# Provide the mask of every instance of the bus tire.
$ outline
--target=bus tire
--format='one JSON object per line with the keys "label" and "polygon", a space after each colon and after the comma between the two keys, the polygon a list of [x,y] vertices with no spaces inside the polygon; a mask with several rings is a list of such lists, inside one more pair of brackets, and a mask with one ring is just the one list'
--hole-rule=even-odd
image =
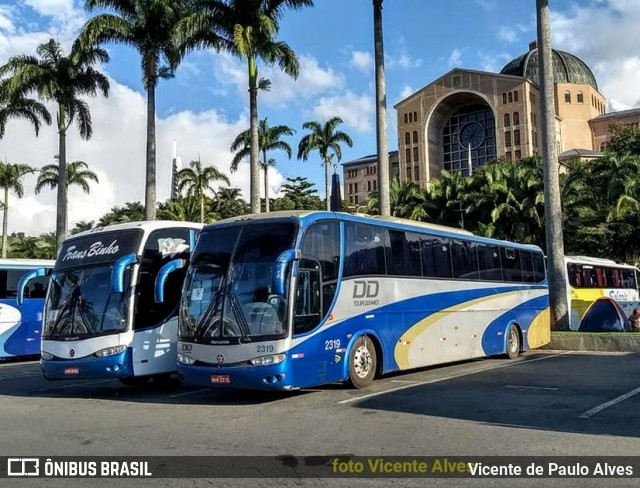
{"label": "bus tire", "polygon": [[370,338],[366,335],[358,338],[352,348],[349,359],[349,382],[352,387],[359,389],[367,387],[373,380],[376,372],[377,362],[376,350],[374,344]]}
{"label": "bus tire", "polygon": [[520,334],[518,328],[515,324],[511,324],[507,331],[506,346],[506,354],[509,359],[516,359],[520,353],[521,345]]}
{"label": "bus tire", "polygon": [[136,377],[119,378],[120,382],[128,386],[137,387],[146,386],[151,382],[152,376],[134,376]]}

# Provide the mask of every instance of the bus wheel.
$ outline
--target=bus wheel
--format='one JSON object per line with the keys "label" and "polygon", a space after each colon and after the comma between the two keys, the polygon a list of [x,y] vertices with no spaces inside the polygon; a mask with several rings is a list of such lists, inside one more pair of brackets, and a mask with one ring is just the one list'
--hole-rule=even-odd
{"label": "bus wheel", "polygon": [[521,346],[520,341],[520,337],[518,329],[513,323],[509,328],[507,334],[507,355],[509,359],[513,359],[517,358],[520,352],[520,348]]}
{"label": "bus wheel", "polygon": [[361,336],[355,343],[351,351],[349,362],[349,381],[352,386],[359,389],[367,386],[372,382],[375,375],[377,363],[376,353],[374,344],[368,336]]}
{"label": "bus wheel", "polygon": [[132,386],[137,387],[144,386],[150,383],[152,376],[136,376],[138,377],[119,378],[119,381],[128,386]]}

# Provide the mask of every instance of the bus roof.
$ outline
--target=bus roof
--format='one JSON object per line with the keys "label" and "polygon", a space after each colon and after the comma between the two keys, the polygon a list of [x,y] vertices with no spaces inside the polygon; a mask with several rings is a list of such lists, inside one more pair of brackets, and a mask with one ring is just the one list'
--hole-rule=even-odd
{"label": "bus roof", "polygon": [[490,238],[476,236],[469,231],[458,228],[400,218],[396,217],[384,217],[376,215],[360,214],[353,214],[342,212],[335,212],[312,210],[290,210],[256,214],[248,214],[234,217],[218,221],[207,225],[207,227],[222,224],[255,220],[297,218],[303,220],[309,219],[314,220],[319,220],[325,218],[334,218],[354,221],[369,222],[374,224],[385,225],[389,227],[401,226],[407,228],[413,228],[433,230],[438,234],[454,238],[461,235],[470,237],[479,242],[489,242],[526,249],[540,251],[538,246],[531,244],[522,244]]}
{"label": "bus roof", "polygon": [[156,220],[152,221],[137,221],[98,227],[69,236],[67,239],[73,239],[102,232],[126,230],[131,229],[141,229],[145,231],[153,231],[158,229],[176,227],[189,227],[197,229],[202,229],[205,224],[191,222],[164,220]]}
{"label": "bus roof", "polygon": [[586,256],[565,256],[565,262],[568,263],[587,264],[591,264],[607,266],[614,266],[624,268],[630,268],[637,269],[635,266],[626,264],[618,263],[613,260],[605,258],[601,258]]}
{"label": "bus roof", "polygon": [[44,267],[46,268],[54,266],[55,260],[34,259],[10,258],[12,259],[0,259],[0,268],[19,267]]}

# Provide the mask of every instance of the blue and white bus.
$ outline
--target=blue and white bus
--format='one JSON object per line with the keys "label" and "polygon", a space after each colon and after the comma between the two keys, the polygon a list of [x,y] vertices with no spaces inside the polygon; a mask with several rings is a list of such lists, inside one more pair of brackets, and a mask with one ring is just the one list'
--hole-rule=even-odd
{"label": "blue and white bus", "polygon": [[178,347],[178,376],[185,385],[272,389],[293,389],[346,380],[356,387],[368,386],[375,375],[461,360],[505,354],[514,359],[521,351],[540,346],[550,341],[548,294],[543,252],[538,247],[476,237],[461,230],[393,218],[364,217],[332,212],[278,212],[225,220],[205,227],[195,248],[185,282],[180,309]]}
{"label": "blue and white bus", "polygon": [[202,224],[172,221],[150,221],[112,225],[80,233],[67,239],[61,248],[52,273],[45,309],[41,356],[41,366],[46,379],[117,378],[126,384],[136,385],[167,378],[176,370],[177,314],[183,282],[190,254]]}
{"label": "blue and white bus", "polygon": [[[48,277],[45,273],[35,271],[41,269],[51,269],[55,261],[51,260],[23,259],[0,259],[0,359],[39,355],[44,304],[48,282]],[[18,304],[18,292],[21,282],[24,290],[24,299]]]}

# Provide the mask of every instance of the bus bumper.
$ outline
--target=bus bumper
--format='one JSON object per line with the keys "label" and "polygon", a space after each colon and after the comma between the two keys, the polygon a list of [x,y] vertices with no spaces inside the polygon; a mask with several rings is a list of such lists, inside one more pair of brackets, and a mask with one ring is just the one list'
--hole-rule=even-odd
{"label": "bus bumper", "polygon": [[247,389],[276,390],[286,390],[293,389],[292,377],[287,371],[286,360],[276,365],[236,367],[224,367],[187,365],[178,363],[178,377],[181,383],[186,386],[220,388]]}
{"label": "bus bumper", "polygon": [[122,378],[134,376],[132,354],[132,348],[128,347],[124,352],[100,358],[96,357],[82,358],[74,360],[61,359],[47,360],[40,360],[40,366],[46,379],[53,380],[86,379],[99,378]]}

